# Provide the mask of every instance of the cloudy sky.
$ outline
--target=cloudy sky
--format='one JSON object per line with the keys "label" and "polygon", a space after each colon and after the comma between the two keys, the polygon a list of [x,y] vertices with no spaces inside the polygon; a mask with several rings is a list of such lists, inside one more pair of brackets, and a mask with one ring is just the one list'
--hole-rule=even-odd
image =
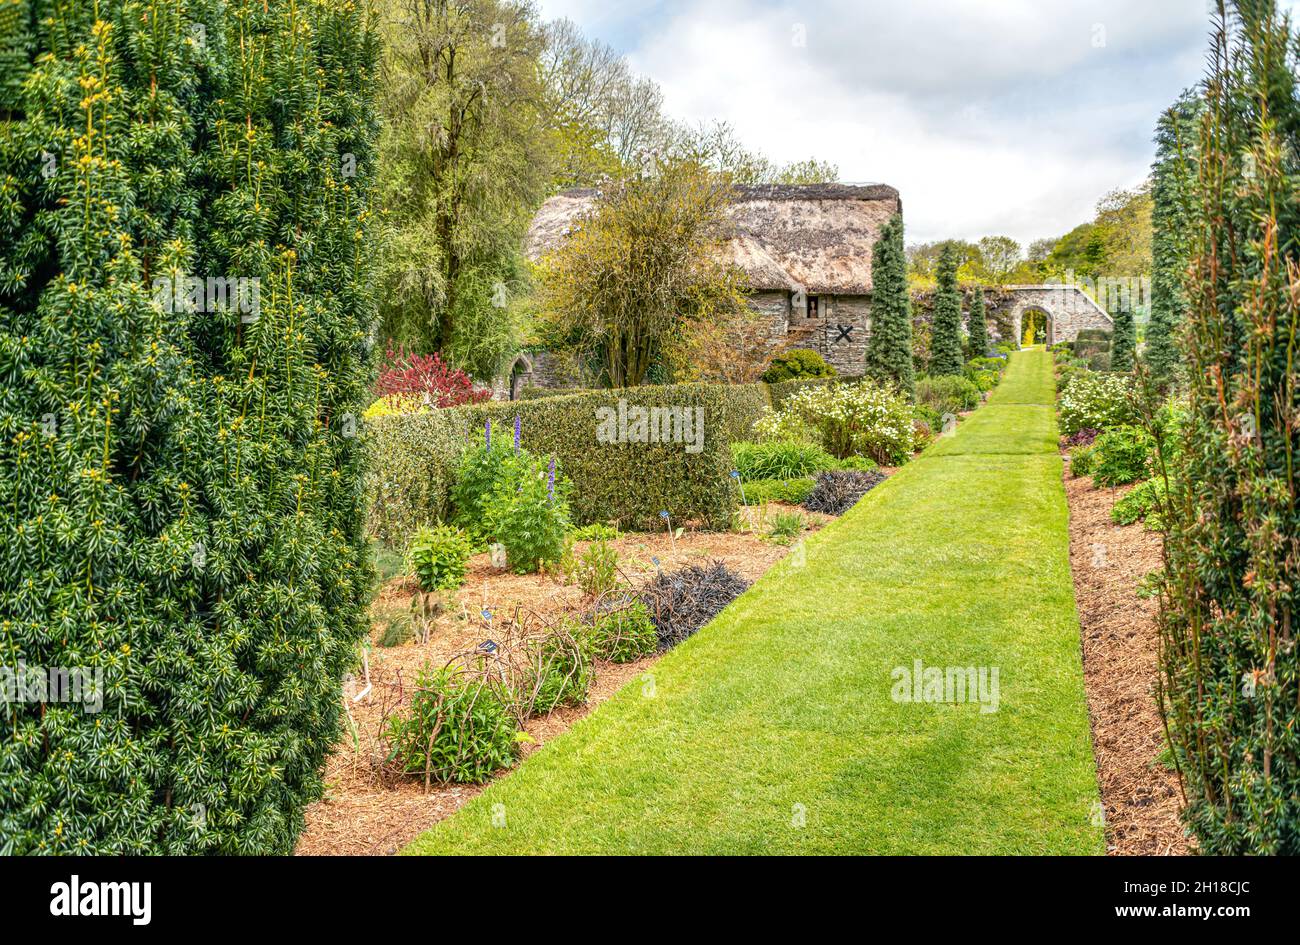
{"label": "cloudy sky", "polygon": [[725,119],[747,145],[780,162],[813,156],[836,163],[844,181],[880,181],[900,189],[910,242],[1005,233],[1023,242],[1061,234],[1091,217],[1098,198],[1115,187],[1134,187],[1145,178],[1152,157],[1151,132],[1160,110],[1201,77],[1210,23],[1205,0],[626,0],[537,0],[546,19],[564,16],[626,55],[633,68],[661,84],[670,116],[691,121]]}

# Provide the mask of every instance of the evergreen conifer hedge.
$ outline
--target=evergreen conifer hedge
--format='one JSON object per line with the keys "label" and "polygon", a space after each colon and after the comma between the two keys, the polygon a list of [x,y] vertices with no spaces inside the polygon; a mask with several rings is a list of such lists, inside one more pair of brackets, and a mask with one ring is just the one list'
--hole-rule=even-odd
{"label": "evergreen conifer hedge", "polygon": [[1220,25],[1211,58],[1192,201],[1191,251],[1182,337],[1189,414],[1182,424],[1181,451],[1165,449],[1166,570],[1161,593],[1161,702],[1176,764],[1185,782],[1188,820],[1203,854],[1300,854],[1300,646],[1296,645],[1300,583],[1296,416],[1300,411],[1294,350],[1300,315],[1300,184],[1293,167],[1300,140],[1300,89],[1297,85],[1296,38],[1270,3],[1241,2]]}
{"label": "evergreen conifer hedge", "polygon": [[364,403],[372,313],[367,281],[370,182],[375,124],[369,96],[376,50],[370,14],[353,0],[97,0],[32,0],[4,5],[0,97],[0,572],[0,665],[32,674],[67,668],[89,686],[75,702],[27,686],[6,693],[0,754],[0,853],[288,853],[302,829],[304,805],[320,794],[322,762],[340,732],[341,682],[363,634],[369,583],[360,488],[364,457],[354,418]]}

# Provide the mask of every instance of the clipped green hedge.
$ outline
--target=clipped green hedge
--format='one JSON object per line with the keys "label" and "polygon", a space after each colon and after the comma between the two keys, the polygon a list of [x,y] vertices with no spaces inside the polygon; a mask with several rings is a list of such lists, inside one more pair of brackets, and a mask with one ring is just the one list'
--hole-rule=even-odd
{"label": "clipped green hedge", "polygon": [[[365,426],[371,461],[367,482],[370,534],[391,544],[401,544],[418,526],[444,520],[450,512],[450,490],[464,445],[482,438],[487,420],[492,419],[494,437],[513,437],[513,417],[521,417],[522,446],[540,455],[554,455],[562,472],[574,483],[571,505],[576,523],[616,520],[624,528],[659,528],[661,509],[669,512],[675,525],[697,520],[711,527],[726,527],[739,498],[729,474],[733,466],[729,442],[750,429],[769,401],[765,385],[688,384],[580,392],[528,401],[490,402],[416,414],[376,418]],[[700,452],[688,452],[682,442],[598,442],[599,408],[618,410],[620,398],[630,407],[703,408],[703,436]]]}

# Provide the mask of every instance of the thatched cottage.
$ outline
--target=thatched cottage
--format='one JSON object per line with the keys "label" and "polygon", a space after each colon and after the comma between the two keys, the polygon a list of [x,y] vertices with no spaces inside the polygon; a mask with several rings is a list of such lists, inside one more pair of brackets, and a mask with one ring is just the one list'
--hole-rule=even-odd
{"label": "thatched cottage", "polygon": [[[882,226],[903,207],[897,190],[886,185],[815,184],[736,187],[731,213],[735,233],[727,246],[727,256],[747,274],[753,307],[769,317],[772,335],[792,346],[816,349],[843,375],[862,375],[870,317],[872,251]],[[560,193],[543,203],[527,234],[526,253],[534,261],[560,243],[578,218],[590,209],[597,193],[589,188]],[[544,355],[521,356],[511,372],[509,387],[512,395],[525,385],[566,386],[567,380],[553,360]]]}

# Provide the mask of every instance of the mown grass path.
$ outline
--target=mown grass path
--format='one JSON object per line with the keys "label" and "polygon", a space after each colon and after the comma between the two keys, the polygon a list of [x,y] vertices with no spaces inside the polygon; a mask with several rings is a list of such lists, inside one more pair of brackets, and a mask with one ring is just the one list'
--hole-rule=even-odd
{"label": "mown grass path", "polygon": [[[1093,816],[1098,798],[1079,652],[1079,633],[1068,560],[1067,512],[1057,451],[1050,354],[1040,350],[1014,354],[1007,376],[988,404],[794,553],[771,570],[716,620],[579,723],[408,848],[407,853],[983,853],[1090,854],[1103,852],[1102,829]],[[997,667],[998,711],[982,713],[980,703],[900,702],[891,697],[896,666],[911,670],[918,659],[927,667]]]}

